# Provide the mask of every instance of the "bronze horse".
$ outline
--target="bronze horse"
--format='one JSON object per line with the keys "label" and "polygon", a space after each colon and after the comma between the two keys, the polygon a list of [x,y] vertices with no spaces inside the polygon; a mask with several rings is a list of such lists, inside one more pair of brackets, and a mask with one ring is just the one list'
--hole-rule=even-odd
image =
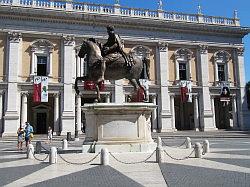
{"label": "bronze horse", "polygon": [[[140,58],[133,55],[133,64],[131,68],[126,67],[124,58],[122,56],[116,60],[112,62],[108,62],[106,63],[105,80],[117,80],[125,78],[128,79],[133,86],[135,91],[138,91],[139,87],[144,89],[145,97],[147,99],[145,89],[141,85],[139,81],[143,68],[143,63],[147,63],[145,67],[148,67],[149,61],[147,62],[140,59]],[[93,42],[88,40],[88,41],[84,40],[82,44],[79,52],[78,55],[80,58],[84,58],[86,54],[87,68],[87,76],[81,77],[77,77],[75,81],[75,90],[77,94],[79,94],[78,83],[78,81],[92,81],[94,82],[96,86],[95,86],[97,94],[97,98],[100,103],[100,91],[98,85],[101,82],[98,82],[101,76],[101,63],[103,58],[101,55],[101,50],[97,44]],[[147,70],[148,72],[148,68],[146,68]]]}

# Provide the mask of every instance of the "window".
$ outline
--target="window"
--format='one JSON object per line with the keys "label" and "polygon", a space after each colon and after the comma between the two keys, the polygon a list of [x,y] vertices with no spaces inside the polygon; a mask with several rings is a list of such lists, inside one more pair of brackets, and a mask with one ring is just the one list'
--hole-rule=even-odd
{"label": "window", "polygon": [[31,69],[30,76],[37,76],[35,75],[42,76],[52,76],[52,55],[54,46],[53,45],[51,42],[45,39],[37,39],[39,40],[35,40],[30,47],[31,47],[32,60],[31,65]]}
{"label": "window", "polygon": [[221,64],[218,64],[218,75],[219,81],[225,81],[225,65]]}
{"label": "window", "polygon": [[186,63],[179,63],[179,72],[180,80],[187,80],[187,74],[186,67]]}
{"label": "window", "polygon": [[177,85],[180,80],[190,80],[192,79],[191,68],[191,59],[193,54],[191,50],[183,48],[181,48],[174,52],[175,58],[175,73],[176,77],[175,78],[177,82]]}
{"label": "window", "polygon": [[222,51],[217,51],[214,55],[214,62],[215,72],[214,70],[215,76],[215,85],[219,85],[222,83],[220,82],[225,82],[229,81],[229,71],[228,62],[230,58],[230,54],[228,52],[221,50]]}
{"label": "window", "polygon": [[40,76],[47,76],[47,56],[37,56],[37,75]]}

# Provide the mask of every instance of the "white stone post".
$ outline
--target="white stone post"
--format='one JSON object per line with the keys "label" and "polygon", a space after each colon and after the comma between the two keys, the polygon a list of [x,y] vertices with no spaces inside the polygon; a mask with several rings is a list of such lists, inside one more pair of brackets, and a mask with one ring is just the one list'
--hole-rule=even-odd
{"label": "white stone post", "polygon": [[159,101],[160,99],[159,106],[160,115],[159,118],[160,119],[159,121],[161,129],[160,130],[161,132],[172,131],[173,131],[172,126],[172,117],[170,109],[170,99],[168,87],[169,74],[168,59],[168,44],[166,43],[159,43],[157,50],[158,52],[157,58],[158,64],[159,77],[157,77],[159,85],[160,85],[160,96]]}
{"label": "white stone post", "polygon": [[202,90],[202,95],[200,95],[200,108],[200,117],[201,129],[202,127],[204,131],[213,130],[217,130],[214,123],[213,115],[210,97],[209,84],[209,73],[208,69],[209,69],[208,50],[208,46],[204,45],[201,45],[199,46],[198,55],[199,62],[198,63],[200,67],[199,68],[201,73],[199,82],[201,82]]}
{"label": "white stone post", "polygon": [[198,96],[196,95],[192,98],[194,98],[194,118],[195,130],[198,131],[199,131],[199,111]]}
{"label": "white stone post", "polygon": [[109,152],[107,148],[103,148],[102,150],[101,148],[101,165],[105,165],[105,166],[109,165]]}
{"label": "white stone post", "polygon": [[203,143],[203,152],[205,153],[209,153],[210,152],[210,148],[209,141],[208,140],[204,140]]}
{"label": "white stone post", "polygon": [[63,46],[62,44],[63,49],[62,62],[62,68],[63,86],[63,90],[61,94],[61,104],[62,108],[61,125],[61,135],[65,135],[68,133],[66,132],[71,132],[73,135],[75,132],[75,93],[73,89],[73,81],[74,69],[72,65],[74,63],[75,55],[74,47],[75,45],[75,40],[73,36],[63,36],[62,40]]}
{"label": "white stone post", "polygon": [[215,96],[212,95],[211,98],[211,104],[213,116],[213,122],[215,127],[216,127],[216,123],[215,112],[215,107],[214,102]]}
{"label": "white stone post", "polygon": [[49,162],[50,164],[54,164],[57,163],[57,151],[56,147],[51,147],[50,152],[49,158]]}
{"label": "white stone post", "polygon": [[156,163],[163,163],[163,148],[161,147],[156,147]]}
{"label": "white stone post", "polygon": [[59,119],[59,93],[55,93],[54,96],[54,132],[58,135],[60,134]]}
{"label": "white stone post", "polygon": [[245,78],[245,74],[244,55],[244,48],[237,48],[235,52],[236,54],[237,72],[237,78],[238,88],[240,89],[237,93],[236,97],[238,98],[237,104],[238,118],[238,123],[241,130],[250,130],[250,122],[249,124],[250,118],[250,111],[248,110],[247,103],[247,97],[245,89],[246,83]]}
{"label": "white stone post", "polygon": [[195,143],[195,149],[194,147],[195,151],[195,158],[201,158],[202,156],[202,147],[200,143]]}
{"label": "white stone post", "polygon": [[62,144],[62,148],[63,150],[67,150],[68,148],[68,143],[66,139],[63,139]]}
{"label": "white stone post", "polygon": [[110,103],[110,94],[108,92],[105,96],[105,103]]}
{"label": "white stone post", "polygon": [[189,149],[192,147],[191,140],[188,136],[186,139],[185,145],[186,143],[186,148]]}
{"label": "white stone post", "polygon": [[[153,132],[157,132],[158,131],[157,122],[157,109],[154,109],[151,116],[152,122],[152,128]],[[156,98],[157,100],[157,96],[155,95],[153,95],[151,96],[152,102],[155,106],[157,103]]]}
{"label": "white stone post", "polygon": [[22,92],[24,93],[21,93],[22,98],[21,99],[21,105],[22,103],[21,108],[21,125],[22,125],[26,124],[24,123],[27,122],[27,97],[28,93],[26,92]]}
{"label": "white stone post", "polygon": [[34,159],[34,146],[32,144],[28,144],[27,149],[27,158],[30,159]]}
{"label": "white stone post", "polygon": [[21,33],[11,32],[9,33],[8,34],[8,43],[7,48],[8,52],[7,53],[8,55],[6,61],[6,72],[8,84],[7,91],[5,99],[5,109],[4,122],[5,126],[4,129],[4,135],[16,135],[16,132],[18,127],[20,123],[19,111],[20,103],[20,94],[18,91],[17,83],[18,79],[19,71],[19,67],[21,63],[22,59],[21,46],[22,39],[21,38]]}
{"label": "white stone post", "polygon": [[[81,131],[81,95],[76,95],[76,121],[77,125],[76,128],[77,126],[76,130],[78,131],[78,135]],[[77,138],[79,139],[78,136]]]}

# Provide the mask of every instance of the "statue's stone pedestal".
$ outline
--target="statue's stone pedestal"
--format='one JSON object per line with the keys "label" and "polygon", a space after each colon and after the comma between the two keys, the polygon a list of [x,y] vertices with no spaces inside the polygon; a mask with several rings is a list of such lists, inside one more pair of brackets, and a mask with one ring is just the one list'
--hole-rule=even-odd
{"label": "statue's stone pedestal", "polygon": [[156,107],[156,105],[149,103],[126,103],[122,104],[108,103],[99,103],[95,104],[88,104],[81,108],[85,112],[86,124],[86,137],[83,143],[83,152],[99,152],[103,148],[108,148],[109,151],[114,152],[150,152],[154,151],[156,147],[156,143],[153,142],[151,135],[151,123],[150,119],[151,113]]}

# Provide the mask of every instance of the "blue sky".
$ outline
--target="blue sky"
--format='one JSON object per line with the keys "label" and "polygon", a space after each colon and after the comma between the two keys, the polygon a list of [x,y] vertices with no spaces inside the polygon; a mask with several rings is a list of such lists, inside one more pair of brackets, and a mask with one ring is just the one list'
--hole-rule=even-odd
{"label": "blue sky", "polygon": [[[216,16],[229,17],[229,18],[233,17],[234,10],[238,10],[238,16],[240,19],[241,26],[246,27],[250,27],[250,0],[163,0],[164,10],[169,11],[189,13],[197,13],[197,7],[199,3],[202,9],[202,13],[207,15]],[[157,4],[158,0],[120,0],[120,4],[123,6],[135,7],[140,8],[157,9]],[[246,81],[250,81],[250,35],[244,37],[245,49],[245,61],[246,77]],[[114,4],[115,0],[80,0],[86,2],[90,2],[102,4]]]}

